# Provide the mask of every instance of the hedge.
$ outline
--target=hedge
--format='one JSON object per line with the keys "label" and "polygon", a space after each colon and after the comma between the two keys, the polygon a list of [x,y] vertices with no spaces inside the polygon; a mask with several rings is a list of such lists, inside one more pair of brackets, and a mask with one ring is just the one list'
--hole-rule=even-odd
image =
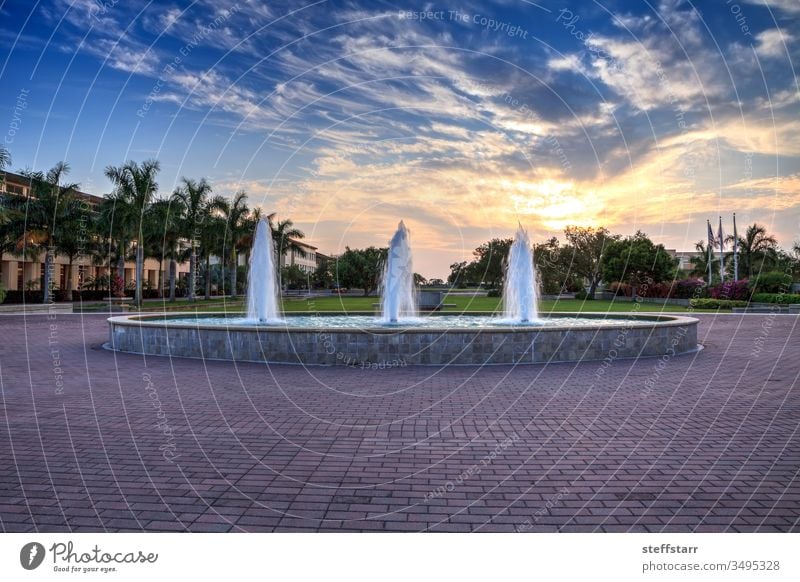
{"label": "hedge", "polygon": [[756,276],[750,283],[751,288],[758,293],[779,293],[787,291],[792,286],[793,278],[790,274],[780,271],[770,271]]}
{"label": "hedge", "polygon": [[731,300],[707,298],[696,298],[690,300],[690,306],[699,309],[730,309],[736,307],[747,307],[748,303],[747,301],[739,300]]}
{"label": "hedge", "polygon": [[757,293],[752,296],[752,301],[762,303],[789,304],[800,304],[800,294],[772,293]]}

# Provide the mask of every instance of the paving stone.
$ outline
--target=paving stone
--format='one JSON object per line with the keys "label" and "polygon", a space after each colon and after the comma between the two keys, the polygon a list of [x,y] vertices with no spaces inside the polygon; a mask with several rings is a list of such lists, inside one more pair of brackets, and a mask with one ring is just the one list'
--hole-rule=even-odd
{"label": "paving stone", "polygon": [[0,438],[0,523],[6,532],[131,531],[644,531],[800,531],[800,438],[800,392],[791,388],[800,371],[800,328],[794,315],[752,315],[698,315],[703,352],[671,359],[659,367],[659,359],[518,366],[407,367],[390,369],[327,368],[145,357],[96,349],[109,337],[104,317],[57,315],[63,391],[56,394],[47,316],[2,316]]}

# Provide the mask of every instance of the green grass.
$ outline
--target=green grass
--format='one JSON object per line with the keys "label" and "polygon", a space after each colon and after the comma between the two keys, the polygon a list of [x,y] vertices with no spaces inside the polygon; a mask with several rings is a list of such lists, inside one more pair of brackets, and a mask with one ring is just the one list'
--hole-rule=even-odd
{"label": "green grass", "polygon": [[[589,301],[570,299],[561,300],[545,300],[541,302],[540,311],[544,313],[555,312],[629,312],[633,311],[648,312],[667,312],[684,313],[688,311],[705,311],[703,310],[690,310],[683,306],[652,303],[636,303],[629,301],[621,301],[599,300]],[[325,296],[308,299],[284,299],[283,306],[284,312],[340,312],[373,311],[380,300],[376,297],[332,296]],[[203,312],[212,311],[242,312],[245,308],[243,300],[234,301],[222,299],[212,299],[208,301],[200,300],[193,303],[186,300],[180,300],[173,303],[153,302],[146,302],[142,311],[163,311],[165,307],[170,310],[199,311]],[[444,312],[461,312],[465,311],[492,312],[500,309],[501,299],[482,296],[447,295],[444,302],[455,306],[445,308]]]}

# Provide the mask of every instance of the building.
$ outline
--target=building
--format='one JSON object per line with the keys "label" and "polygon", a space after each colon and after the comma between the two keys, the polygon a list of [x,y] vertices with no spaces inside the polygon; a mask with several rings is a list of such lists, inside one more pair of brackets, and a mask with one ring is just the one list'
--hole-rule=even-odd
{"label": "building", "polygon": [[284,250],[282,263],[284,267],[288,267],[296,265],[306,274],[311,274],[317,269],[317,247],[301,241],[289,238],[289,242]]}
{"label": "building", "polygon": [[670,257],[678,260],[678,270],[685,275],[688,275],[694,268],[694,264],[690,261],[694,258],[698,257],[702,254],[697,251],[678,251],[674,249],[666,249],[666,250]]}
{"label": "building", "polygon": [[[44,280],[44,252],[28,253],[28,257],[6,252],[0,259],[0,281],[6,290],[40,290]],[[55,289],[67,289],[67,277],[72,277],[72,290],[79,290],[88,280],[108,276],[110,272],[116,272],[116,265],[97,265],[91,256],[81,255],[73,263],[72,274],[69,273],[69,259],[61,255],[55,255],[52,280]],[[4,183],[0,184],[0,194],[5,195],[26,197],[30,195],[30,180],[24,176],[10,172],[4,172]],[[159,275],[159,262],[152,258],[146,258],[144,265],[145,286],[154,289],[158,287]],[[92,217],[103,198],[82,192],[76,192],[76,196],[87,204],[90,217]],[[135,262],[126,260],[124,274],[126,286],[135,282]],[[185,277],[188,273],[189,267],[188,263],[178,263],[178,278]],[[165,285],[168,277],[168,265],[164,262],[161,280]]]}

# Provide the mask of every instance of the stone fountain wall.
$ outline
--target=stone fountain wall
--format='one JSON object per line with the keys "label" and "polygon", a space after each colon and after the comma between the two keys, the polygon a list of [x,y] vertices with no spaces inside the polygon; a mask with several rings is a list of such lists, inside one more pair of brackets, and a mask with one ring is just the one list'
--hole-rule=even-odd
{"label": "stone fountain wall", "polygon": [[637,316],[619,326],[575,326],[567,328],[561,326],[435,329],[313,329],[281,328],[163,323],[160,316],[110,317],[110,347],[119,351],[154,355],[254,362],[317,365],[341,365],[376,368],[416,365],[470,365],[569,362],[657,356],[667,357],[697,351],[697,319],[679,316]]}

